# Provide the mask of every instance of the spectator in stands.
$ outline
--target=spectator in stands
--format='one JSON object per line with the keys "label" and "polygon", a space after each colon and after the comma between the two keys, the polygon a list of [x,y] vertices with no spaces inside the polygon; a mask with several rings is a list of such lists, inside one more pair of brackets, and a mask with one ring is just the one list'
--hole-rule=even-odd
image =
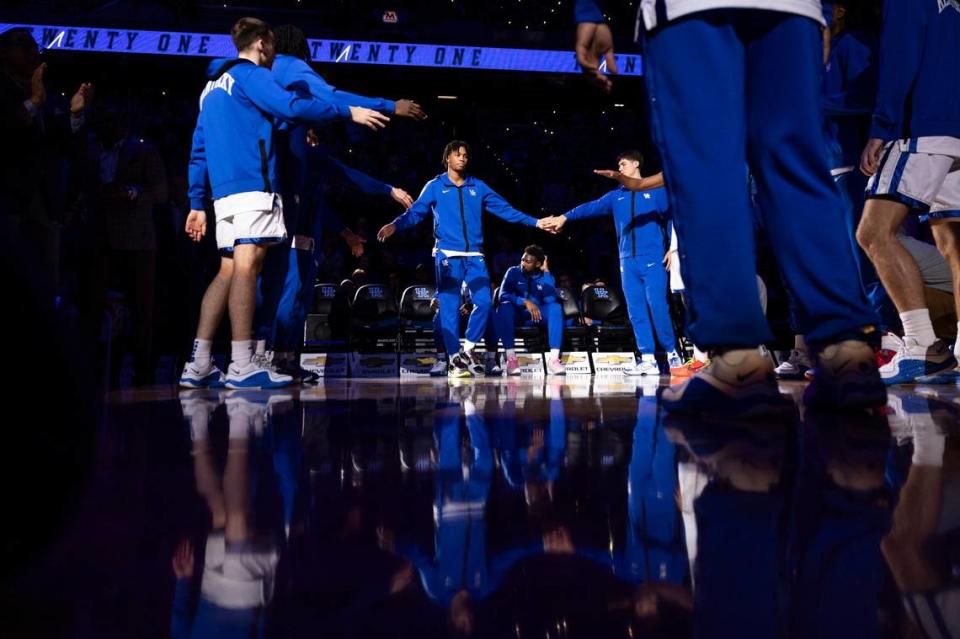
{"label": "spectator in stands", "polygon": [[66,185],[63,179],[62,163],[67,158],[71,132],[79,129],[83,121],[82,112],[93,96],[92,84],[82,84],[69,101],[70,122],[66,123],[66,108],[52,96],[48,98],[44,77],[48,64],[41,61],[38,45],[28,29],[13,28],[0,35],[0,135],[4,146],[0,164],[0,236],[20,251],[20,240],[30,247],[30,258],[37,261],[51,290],[55,290],[59,277],[59,222],[64,214]]}
{"label": "spectator in stands", "polygon": [[82,151],[76,171],[88,209],[89,241],[88,247],[92,252],[83,307],[87,334],[94,342],[100,329],[107,291],[117,277],[121,277],[133,310],[135,382],[152,382],[154,367],[152,348],[157,246],[154,215],[155,207],[167,203],[167,180],[164,163],[158,151],[152,145],[132,136],[128,110],[120,104],[111,104],[102,109]]}

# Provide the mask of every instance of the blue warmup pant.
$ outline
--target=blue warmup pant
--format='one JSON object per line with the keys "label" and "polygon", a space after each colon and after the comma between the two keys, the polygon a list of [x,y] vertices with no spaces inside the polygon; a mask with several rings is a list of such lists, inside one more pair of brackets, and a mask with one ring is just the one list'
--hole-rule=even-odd
{"label": "blue warmup pant", "polygon": [[863,292],[838,190],[831,179],[823,133],[820,94],[822,43],[819,26],[811,19],[775,11],[732,9],[691,14],[646,34],[646,80],[651,101],[653,129],[661,155],[679,246],[688,307],[688,327],[692,340],[702,348],[752,347],[773,339],[758,298],[754,231],[744,170],[748,164],[757,180],[757,204],[786,285],[797,304],[797,329],[812,344],[864,336],[864,328],[878,323]]}
{"label": "blue warmup pant", "polygon": [[[491,315],[488,319],[484,335],[484,340],[487,351],[493,353],[497,351],[497,339],[495,322],[493,316],[493,311],[491,306]],[[438,311],[433,317],[434,343],[438,353],[441,352],[446,353],[446,349],[443,338],[443,333],[441,325],[441,316]]]}
{"label": "blue warmup pant", "polygon": [[[516,325],[529,326],[537,326],[529,312],[525,307],[518,307],[508,302],[503,302],[498,305],[495,315],[496,332],[503,344],[504,349],[513,349],[515,345],[515,329]],[[540,309],[542,317],[541,323],[545,325],[548,335],[548,341],[550,349],[560,349],[562,344],[563,326],[563,318],[562,307],[558,302],[540,304]]]}
{"label": "blue warmup pant", "polygon": [[676,339],[671,319],[667,295],[668,275],[662,263],[662,257],[654,256],[634,256],[620,259],[620,267],[623,290],[638,349],[643,354],[655,354],[657,341],[666,352],[676,350]]}
{"label": "blue warmup pant", "polygon": [[[319,268],[326,217],[327,203],[321,198],[316,201],[312,217],[306,221],[309,227],[304,229],[313,241],[313,249],[294,249],[289,242],[271,247],[268,251],[260,277],[256,318],[256,339],[268,339],[273,350],[284,352],[298,350],[303,341],[303,327],[313,299],[316,276]],[[298,226],[287,226],[292,230]]]}
{"label": "blue warmup pant", "polygon": [[465,336],[468,341],[479,343],[484,337],[492,307],[492,297],[489,277],[484,258],[479,256],[465,257],[446,257],[439,251],[435,258],[435,270],[439,303],[440,326],[446,351],[451,356],[459,352],[459,311],[461,304],[461,287],[463,282],[467,283],[474,307],[469,319]]}

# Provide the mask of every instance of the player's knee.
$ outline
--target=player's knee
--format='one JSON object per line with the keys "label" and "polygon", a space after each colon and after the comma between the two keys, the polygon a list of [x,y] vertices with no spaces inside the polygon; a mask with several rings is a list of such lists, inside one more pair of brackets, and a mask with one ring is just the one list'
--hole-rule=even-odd
{"label": "player's knee", "polygon": [[882,225],[876,223],[874,219],[864,216],[856,231],[856,239],[859,245],[869,254],[875,252],[887,242],[895,239],[893,234],[889,233],[887,229]]}

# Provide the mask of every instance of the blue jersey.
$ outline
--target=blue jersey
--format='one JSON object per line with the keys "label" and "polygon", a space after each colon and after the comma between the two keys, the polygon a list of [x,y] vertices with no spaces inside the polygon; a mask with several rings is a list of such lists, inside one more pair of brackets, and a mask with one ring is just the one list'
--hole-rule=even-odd
{"label": "blue jersey", "polygon": [[667,238],[667,222],[669,218],[669,207],[665,188],[659,188],[644,192],[633,192],[621,186],[599,198],[576,207],[564,214],[569,222],[587,218],[613,214],[616,229],[621,259],[631,257],[662,257],[665,251]]}
{"label": "blue jersey", "polygon": [[429,213],[433,213],[435,246],[439,250],[448,250],[462,252],[483,252],[482,212],[487,211],[507,221],[535,227],[538,220],[513,208],[506,200],[478,178],[468,176],[462,185],[456,186],[445,173],[429,181],[412,207],[392,221],[397,230],[404,230],[416,225]]}
{"label": "blue jersey", "polygon": [[930,136],[960,137],[960,4],[955,0],[884,0],[884,21],[881,42],[879,86],[870,137],[885,140],[906,139]]}
{"label": "blue jersey", "polygon": [[524,273],[521,266],[513,266],[506,271],[500,287],[499,298],[500,303],[509,303],[518,307],[523,307],[526,300],[530,300],[539,306],[558,301],[555,279],[550,273],[537,270],[536,272],[529,274]]}
{"label": "blue jersey", "polygon": [[274,119],[310,123],[320,123],[337,118],[349,118],[349,109],[343,105],[309,98],[286,90],[276,82],[270,71],[242,58],[213,60],[208,68],[208,82],[200,98],[200,111],[194,133],[188,172],[191,209],[204,209],[208,181],[215,200],[238,193],[255,191],[280,192],[277,176]]}

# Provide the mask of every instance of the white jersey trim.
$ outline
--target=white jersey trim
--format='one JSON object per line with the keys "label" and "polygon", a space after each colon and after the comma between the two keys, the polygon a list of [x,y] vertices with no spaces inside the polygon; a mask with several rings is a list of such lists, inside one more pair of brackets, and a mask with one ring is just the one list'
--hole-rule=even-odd
{"label": "white jersey trim", "polygon": [[693,13],[710,10],[731,8],[736,9],[756,9],[778,11],[799,15],[813,19],[822,26],[826,26],[822,13],[822,8],[820,0],[642,0],[640,10],[644,24],[648,30],[655,29],[658,25],[656,7],[658,1],[666,3],[666,15],[668,20],[673,20]]}

